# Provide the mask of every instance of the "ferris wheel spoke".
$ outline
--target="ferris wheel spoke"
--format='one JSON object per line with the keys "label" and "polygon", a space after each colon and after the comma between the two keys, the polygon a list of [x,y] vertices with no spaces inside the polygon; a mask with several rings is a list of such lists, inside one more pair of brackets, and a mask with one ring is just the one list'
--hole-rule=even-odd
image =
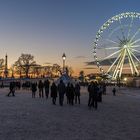
{"label": "ferris wheel spoke", "polygon": [[131,71],[131,72],[133,76],[134,72],[132,64],[130,58],[128,56],[128,59]]}
{"label": "ferris wheel spoke", "polygon": [[132,45],[132,48],[135,48],[140,47],[140,45]]}
{"label": "ferris wheel spoke", "polygon": [[130,40],[130,42],[133,41],[133,40],[140,31],[140,28],[138,28],[138,29],[135,33]]}
{"label": "ferris wheel spoke", "polygon": [[121,32],[124,39],[125,39],[124,30],[123,26],[120,19],[119,18],[119,22],[121,27]]}
{"label": "ferris wheel spoke", "polygon": [[121,55],[115,68],[113,75],[114,78],[116,79],[118,73],[120,69],[120,65],[122,60],[122,52]]}
{"label": "ferris wheel spoke", "polygon": [[119,50],[115,52],[104,58],[103,60],[105,60],[113,56],[121,51],[122,50]]}
{"label": "ferris wheel spoke", "polygon": [[137,69],[132,57],[132,56],[129,50],[127,48],[128,53],[128,57],[129,57],[132,63],[132,65],[136,73],[139,74],[138,69]]}
{"label": "ferris wheel spoke", "polygon": [[119,77],[121,77],[123,67],[126,54],[126,48],[124,51],[124,54],[121,62],[119,74]]}
{"label": "ferris wheel spoke", "polygon": [[140,51],[135,49],[131,49],[134,51],[138,53],[140,53]]}
{"label": "ferris wheel spoke", "polygon": [[115,69],[114,74],[115,75],[113,75],[116,80],[117,75],[118,76],[121,77],[121,74],[124,61],[126,53],[126,50],[125,50],[121,52],[121,56]]}
{"label": "ferris wheel spoke", "polygon": [[119,49],[121,47],[108,47],[110,48],[106,48],[104,49],[110,50],[115,49]]}
{"label": "ferris wheel spoke", "polygon": [[98,49],[119,49],[121,47],[117,47],[115,46],[116,47],[113,46],[111,47],[106,46],[102,47],[98,47]]}
{"label": "ferris wheel spoke", "polygon": [[121,55],[120,53],[119,55],[112,64],[109,68],[107,72],[108,74],[110,72],[112,68],[116,63],[120,57]]}
{"label": "ferris wheel spoke", "polygon": [[109,39],[105,39],[108,41],[115,44],[119,45],[119,43],[115,41]]}
{"label": "ferris wheel spoke", "polygon": [[138,39],[133,42],[130,44],[132,45],[137,43],[140,42],[140,39]]}
{"label": "ferris wheel spoke", "polygon": [[133,52],[131,52],[132,56],[140,63],[140,61],[137,57]]}
{"label": "ferris wheel spoke", "polygon": [[129,38],[132,27],[133,22],[133,18],[132,16],[131,21],[129,27],[128,33],[127,36],[127,40]]}
{"label": "ferris wheel spoke", "polygon": [[109,68],[107,72],[107,73],[110,72],[110,71],[114,65],[115,65],[119,58],[120,58],[121,54],[115,59],[115,60]]}

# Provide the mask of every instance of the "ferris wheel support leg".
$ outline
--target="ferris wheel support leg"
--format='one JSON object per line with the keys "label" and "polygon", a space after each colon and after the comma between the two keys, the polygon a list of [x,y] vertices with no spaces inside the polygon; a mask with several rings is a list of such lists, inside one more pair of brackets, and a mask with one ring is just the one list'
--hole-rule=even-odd
{"label": "ferris wheel support leg", "polygon": [[121,54],[120,54],[113,63],[108,70],[107,73],[109,73],[112,68],[118,60],[120,58]]}
{"label": "ferris wheel support leg", "polygon": [[125,58],[126,53],[126,49],[125,48],[123,58],[121,63],[120,70],[119,77],[121,77],[123,67]]}
{"label": "ferris wheel support leg", "polygon": [[131,61],[129,57],[128,58],[130,67],[132,75],[134,75],[133,67]]}
{"label": "ferris wheel support leg", "polygon": [[128,58],[129,56],[132,63],[132,65],[136,73],[139,75],[139,73],[134,62],[132,57],[129,51],[128,52]]}
{"label": "ferris wheel support leg", "polygon": [[113,74],[113,78],[117,79],[116,78],[118,73],[118,69],[121,69],[119,67],[121,62],[123,53],[121,53],[121,56],[119,58],[118,63],[115,69]]}

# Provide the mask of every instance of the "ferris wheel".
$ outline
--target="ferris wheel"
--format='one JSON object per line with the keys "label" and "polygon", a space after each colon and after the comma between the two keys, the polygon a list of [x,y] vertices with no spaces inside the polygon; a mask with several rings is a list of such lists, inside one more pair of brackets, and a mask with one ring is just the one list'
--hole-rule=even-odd
{"label": "ferris wheel", "polygon": [[96,35],[96,37],[93,44],[93,51],[94,57],[96,64],[103,75],[106,75],[113,79],[121,78],[123,72],[124,73],[130,73],[133,75],[137,75],[137,77],[140,73],[139,71],[140,61],[140,13],[132,12],[127,12],[114,16],[108,20],[101,26]]}

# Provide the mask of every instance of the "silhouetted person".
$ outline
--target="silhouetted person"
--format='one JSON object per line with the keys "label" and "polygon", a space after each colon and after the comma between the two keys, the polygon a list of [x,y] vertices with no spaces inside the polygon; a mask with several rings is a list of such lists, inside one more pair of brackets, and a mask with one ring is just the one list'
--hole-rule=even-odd
{"label": "silhouetted person", "polygon": [[32,98],[35,98],[36,93],[37,89],[37,87],[36,83],[32,83],[32,88],[31,86],[32,94]]}
{"label": "silhouetted person", "polygon": [[76,83],[75,88],[75,102],[77,105],[77,99],[79,104],[80,104],[80,87],[79,83]]}
{"label": "silhouetted person", "polygon": [[10,92],[6,95],[9,96],[10,96],[11,92],[13,97],[14,95],[15,97],[15,82],[10,82],[10,87],[9,85]]}
{"label": "silhouetted person", "polygon": [[97,109],[97,108],[98,94],[99,90],[97,82],[93,83],[95,82],[91,82],[91,83],[88,87],[89,94],[89,98],[88,105],[90,108],[93,107],[96,109]]}
{"label": "silhouetted person", "polygon": [[70,83],[68,83],[66,89],[66,94],[67,100],[67,104],[70,104]]}
{"label": "silhouetted person", "polygon": [[101,102],[102,102],[102,98],[103,88],[101,85],[99,88],[98,97],[98,101]]}
{"label": "silhouetted person", "polygon": [[48,98],[49,94],[49,89],[50,83],[48,79],[46,81],[45,79],[44,85],[46,98]]}
{"label": "silhouetted person", "polygon": [[55,83],[53,81],[51,88],[51,92],[52,102],[55,106],[56,103],[57,93],[57,87]]}
{"label": "silhouetted person", "polygon": [[114,87],[112,91],[113,92],[113,96],[116,96],[116,88]]}
{"label": "silhouetted person", "polygon": [[104,82],[103,87],[103,94],[106,95],[106,84]]}
{"label": "silhouetted person", "polygon": [[66,89],[65,85],[61,79],[60,82],[58,85],[59,98],[59,102],[60,106],[63,106],[64,97],[65,91],[66,93]]}
{"label": "silhouetted person", "polygon": [[94,89],[92,103],[93,101],[92,105],[93,103],[93,108],[94,106],[96,110],[98,106],[97,101],[98,103],[98,96],[99,90],[97,82],[95,82],[94,85]]}
{"label": "silhouetted person", "polygon": [[44,92],[43,91],[44,85],[41,79],[38,84],[39,93],[39,97],[42,98],[44,97]]}
{"label": "silhouetted person", "polygon": [[4,85],[2,80],[1,87],[2,88],[4,88]]}
{"label": "silhouetted person", "polygon": [[70,87],[70,104],[73,105],[74,103],[74,95],[75,93],[73,84],[71,82]]}
{"label": "silhouetted person", "polygon": [[92,104],[92,100],[93,92],[94,92],[93,85],[95,83],[91,82],[88,86],[89,97],[88,104],[88,105],[91,109]]}

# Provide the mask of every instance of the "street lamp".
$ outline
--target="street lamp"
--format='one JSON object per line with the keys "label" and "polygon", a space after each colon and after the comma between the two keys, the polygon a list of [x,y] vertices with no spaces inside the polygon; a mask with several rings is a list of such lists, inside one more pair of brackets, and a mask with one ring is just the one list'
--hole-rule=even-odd
{"label": "street lamp", "polygon": [[63,72],[64,74],[65,64],[66,56],[64,52],[62,56],[63,62]]}

